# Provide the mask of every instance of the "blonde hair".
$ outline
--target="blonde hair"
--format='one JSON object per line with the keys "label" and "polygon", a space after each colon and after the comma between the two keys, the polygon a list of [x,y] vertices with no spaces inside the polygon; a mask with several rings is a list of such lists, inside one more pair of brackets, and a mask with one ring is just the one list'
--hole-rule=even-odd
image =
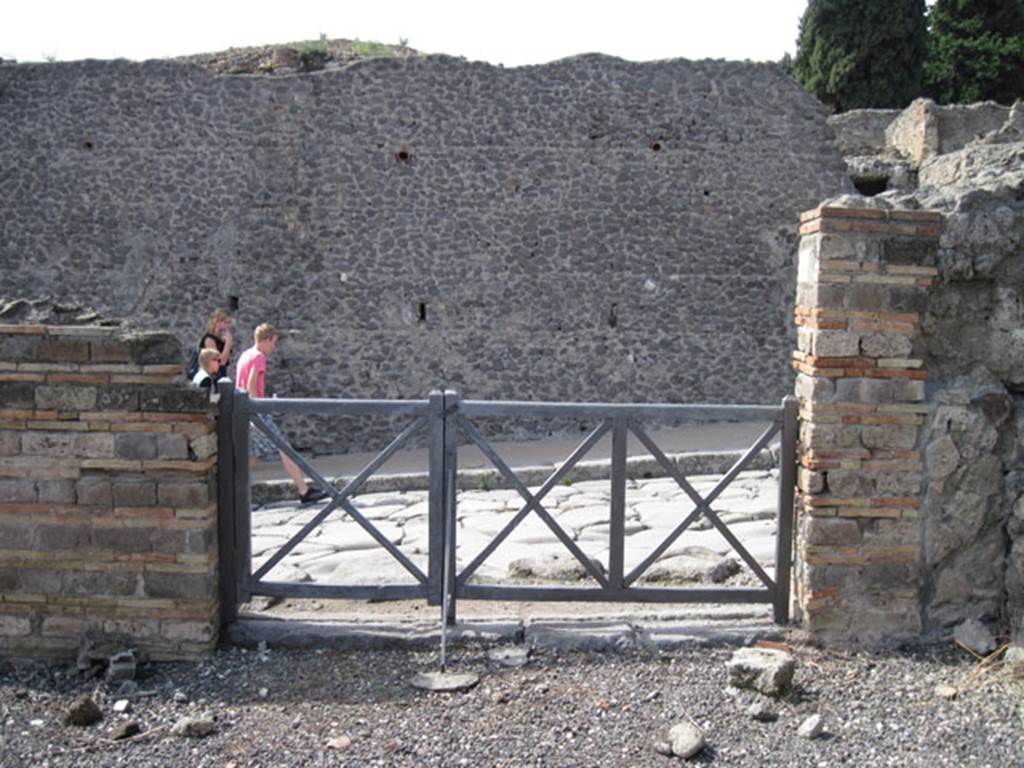
{"label": "blonde hair", "polygon": [[206,331],[211,334],[216,335],[215,330],[217,325],[224,320],[229,320],[231,316],[226,310],[220,309],[216,309],[210,316],[206,325]]}
{"label": "blonde hair", "polygon": [[220,357],[220,353],[216,350],[207,348],[203,348],[199,354],[199,359],[200,367],[206,370],[206,366],[213,360],[215,359],[219,361]]}
{"label": "blonde hair", "polygon": [[256,327],[254,334],[254,339],[257,343],[263,341],[272,339],[280,335],[277,329],[272,325],[268,323],[263,323]]}

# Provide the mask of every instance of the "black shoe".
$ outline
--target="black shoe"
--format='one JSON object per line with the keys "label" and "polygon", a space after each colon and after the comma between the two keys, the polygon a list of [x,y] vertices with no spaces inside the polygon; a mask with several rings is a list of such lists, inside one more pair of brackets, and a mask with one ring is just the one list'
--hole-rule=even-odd
{"label": "black shoe", "polygon": [[327,494],[318,488],[310,486],[306,492],[300,495],[299,500],[302,505],[307,505],[326,498]]}

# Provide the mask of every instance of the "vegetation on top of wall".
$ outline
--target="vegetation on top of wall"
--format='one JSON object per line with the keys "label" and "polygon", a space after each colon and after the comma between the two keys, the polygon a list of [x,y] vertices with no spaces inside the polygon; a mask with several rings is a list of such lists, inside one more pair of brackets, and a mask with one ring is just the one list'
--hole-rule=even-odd
{"label": "vegetation on top of wall", "polygon": [[402,40],[396,45],[370,41],[339,39],[330,39],[322,32],[319,37],[315,39],[271,45],[243,48],[230,48],[225,51],[176,57],[175,60],[199,65],[216,74],[240,75],[303,72],[315,71],[333,66],[343,66],[356,61],[376,57],[394,57],[407,58],[423,55],[407,45],[408,40]]}

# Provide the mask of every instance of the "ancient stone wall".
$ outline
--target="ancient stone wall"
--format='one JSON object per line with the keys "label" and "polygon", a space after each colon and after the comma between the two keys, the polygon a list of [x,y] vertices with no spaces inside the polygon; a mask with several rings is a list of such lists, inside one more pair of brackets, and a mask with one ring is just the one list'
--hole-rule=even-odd
{"label": "ancient stone wall", "polygon": [[180,344],[166,333],[121,337],[112,328],[0,325],[0,654],[62,656],[75,654],[83,638],[102,647],[126,646],[159,658],[190,656],[210,650],[216,642],[219,620],[216,580],[216,441],[211,412],[198,393],[172,383],[181,373]]}
{"label": "ancient stone wall", "polygon": [[[226,77],[172,62],[94,62],[0,67],[0,207],[5,211],[0,246],[4,297],[43,298],[143,327],[172,329],[183,344],[192,344],[213,307],[235,306],[241,348],[258,322],[270,321],[289,332],[270,364],[269,391],[299,396],[422,397],[432,388],[453,387],[469,397],[599,401],[776,402],[791,389],[791,299],[797,214],[851,187],[821,106],[775,65],[710,61],[631,62],[587,55],[543,66],[506,69],[444,57],[370,61],[308,75]],[[281,424],[299,447],[323,450],[379,444],[386,432],[355,426],[331,430],[296,417]]]}

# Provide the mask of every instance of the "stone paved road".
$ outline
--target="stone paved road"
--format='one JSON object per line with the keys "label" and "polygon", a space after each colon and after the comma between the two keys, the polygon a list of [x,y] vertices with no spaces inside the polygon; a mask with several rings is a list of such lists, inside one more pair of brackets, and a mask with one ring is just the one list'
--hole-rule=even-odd
{"label": "stone paved road", "polygon": [[[266,578],[272,580],[354,585],[413,583],[413,577],[348,516],[339,509],[295,548]],[[473,583],[573,583],[584,578],[585,571],[535,513],[530,512],[473,576]],[[668,548],[640,581],[647,584],[719,583],[731,586],[759,584],[754,574],[706,519],[700,519]],[[778,483],[775,471],[751,471],[741,473],[716,501],[713,507],[768,575],[773,575]],[[692,509],[691,501],[672,479],[631,480],[627,486],[625,560],[627,571],[647,557]],[[592,480],[554,487],[542,503],[580,548],[606,568],[608,561],[609,480]],[[367,493],[353,498],[357,508],[419,567],[426,571],[428,531],[426,491]],[[522,508],[522,498],[513,490],[473,490],[458,493],[457,559],[460,567],[467,565]],[[318,513],[321,505],[300,508],[293,502],[277,502],[255,509],[252,516],[252,549],[254,570]],[[718,480],[718,476],[693,476],[688,478],[699,494],[706,494]]]}

